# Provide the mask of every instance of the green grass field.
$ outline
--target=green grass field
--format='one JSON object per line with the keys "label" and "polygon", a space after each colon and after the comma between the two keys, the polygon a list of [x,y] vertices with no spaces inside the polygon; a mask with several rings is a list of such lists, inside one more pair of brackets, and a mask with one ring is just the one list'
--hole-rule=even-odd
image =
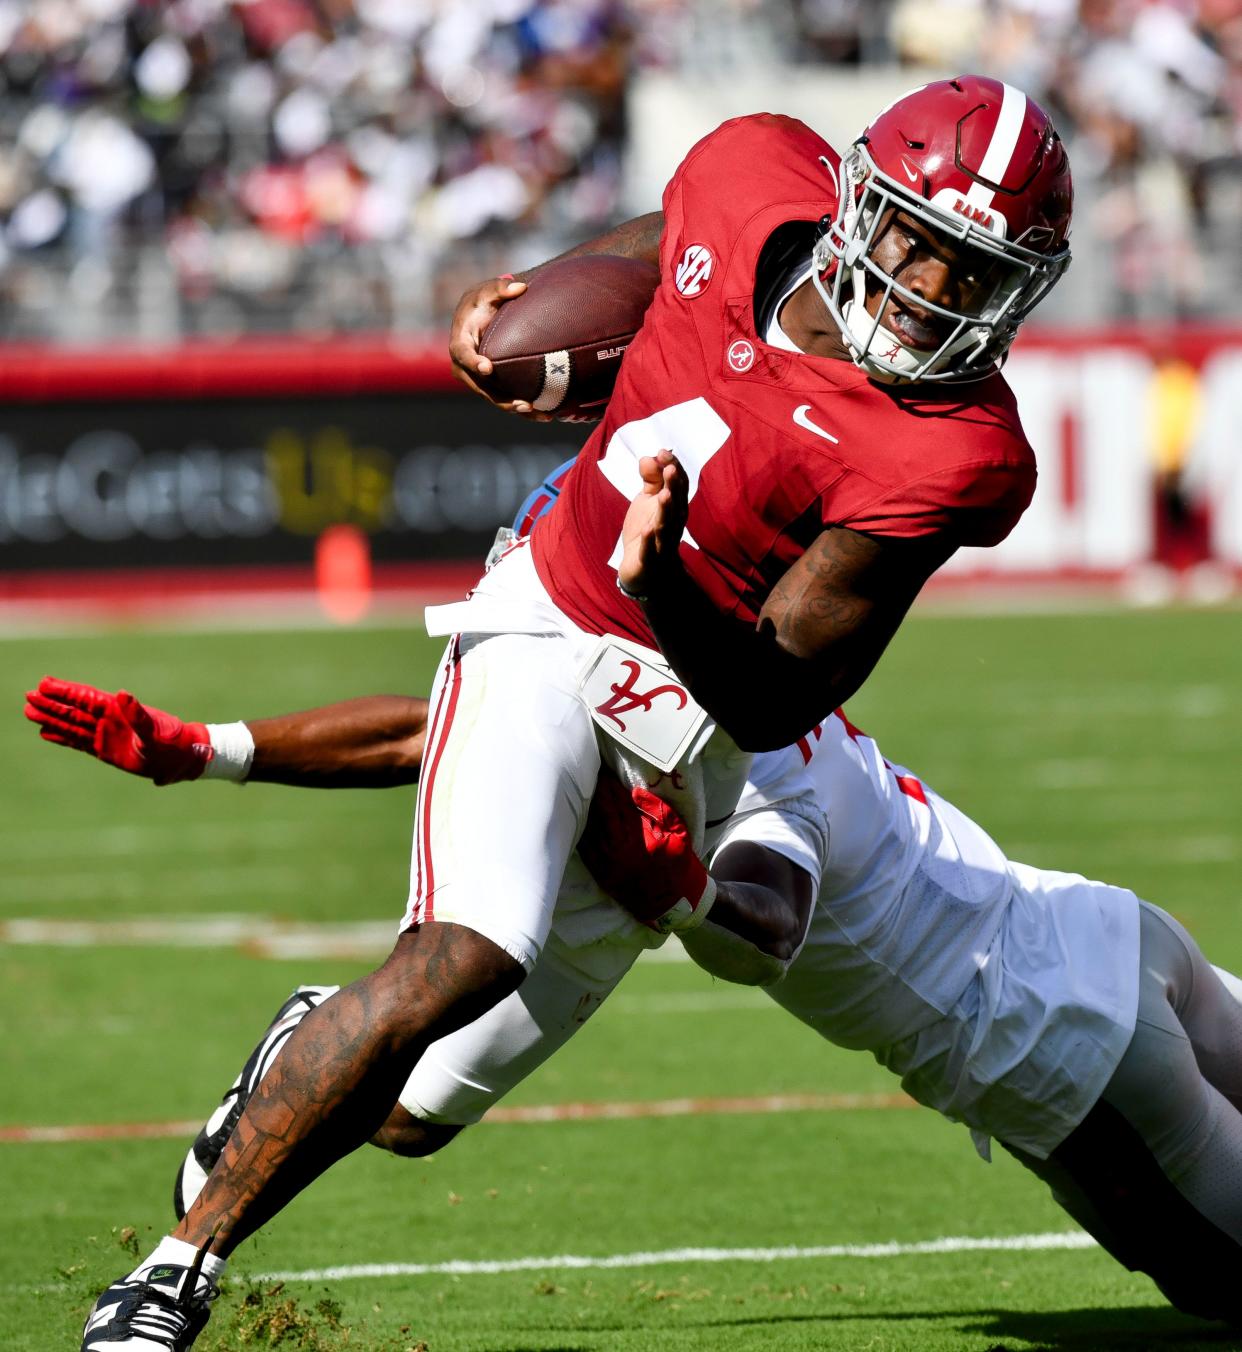
{"label": "green grass field", "polygon": [[[1039,1349],[1202,1349],[1242,1345],[1165,1307],[1152,1286],[1091,1249],[857,1253],[857,1246],[1072,1232],[1070,1220],[1006,1157],[984,1167],[964,1132],[921,1110],[846,1109],[480,1125],[432,1161],[398,1161],[366,1149],[332,1171],[236,1256],[228,1289],[198,1347],[534,1352],[846,1349],[993,1352]],[[405,897],[412,792],[330,793],[209,784],[158,790],[40,741],[20,716],[20,692],[45,672],[131,688],[142,698],[204,720],[256,716],[372,690],[424,691],[438,652],[415,632],[381,631],[206,635],[135,633],[2,642],[5,857],[0,893],[0,1001],[4,1030],[0,1126],[151,1124],[204,1118],[280,1000],[300,981],[346,980],[368,966],[362,957],[279,958],[245,938],[177,946],[223,916],[325,926],[397,919]],[[1121,881],[1176,912],[1214,960],[1241,970],[1242,613],[1231,611],[912,619],[850,714],[886,747],[978,817],[1016,858]],[[686,1096],[881,1093],[897,1087],[870,1059],[830,1049],[755,992],[714,984],[689,964],[642,964],[574,1044],[511,1096],[515,1104],[655,1102]],[[169,1226],[171,1178],[187,1142],[170,1137],[31,1142],[0,1135],[0,1348],[35,1352],[74,1347],[90,1299]],[[503,1270],[264,1280],[341,1265],[477,1263],[489,1259]],[[166,921],[155,942],[118,942],[118,921]],[[791,1251],[696,1260],[686,1249]],[[655,1257],[620,1267],[618,1255]]]}

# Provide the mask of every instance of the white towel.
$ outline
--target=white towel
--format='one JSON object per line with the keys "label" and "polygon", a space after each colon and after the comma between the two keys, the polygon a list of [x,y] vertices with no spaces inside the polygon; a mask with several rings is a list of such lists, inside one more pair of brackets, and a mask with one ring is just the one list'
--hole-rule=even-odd
{"label": "white towel", "polygon": [[703,854],[709,828],[717,828],[731,815],[745,783],[752,757],[741,751],[727,735],[717,727],[701,750],[695,748],[669,773],[664,773],[632,750],[615,741],[597,726],[602,761],[628,786],[645,785],[676,809],[687,824],[696,853]]}

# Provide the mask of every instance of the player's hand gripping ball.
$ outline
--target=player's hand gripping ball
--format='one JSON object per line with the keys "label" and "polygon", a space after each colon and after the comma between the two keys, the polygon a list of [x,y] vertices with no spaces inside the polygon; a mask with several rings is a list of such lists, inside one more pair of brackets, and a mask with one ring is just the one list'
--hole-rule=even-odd
{"label": "player's hand gripping ball", "polygon": [[152,780],[158,786],[198,778],[214,755],[205,723],[187,723],[172,714],[143,704],[126,691],[108,692],[92,686],[46,676],[26,695],[25,716],[40,726],[40,736],[46,741],[78,749],[126,772]]}
{"label": "player's hand gripping ball", "polygon": [[716,897],[716,884],[694,850],[686,823],[675,809],[645,786],[628,787],[607,769],[601,771],[578,851],[598,885],[641,923],[664,934],[694,928],[704,920]]}
{"label": "player's hand gripping ball", "polygon": [[478,351],[493,363],[491,374],[475,376],[479,385],[496,401],[524,400],[560,421],[593,422],[601,417],[611,395],[622,359],[641,324],[659,283],[659,270],[647,262],[613,255],[583,255],[548,264],[534,273],[524,293],[503,303],[482,336]]}

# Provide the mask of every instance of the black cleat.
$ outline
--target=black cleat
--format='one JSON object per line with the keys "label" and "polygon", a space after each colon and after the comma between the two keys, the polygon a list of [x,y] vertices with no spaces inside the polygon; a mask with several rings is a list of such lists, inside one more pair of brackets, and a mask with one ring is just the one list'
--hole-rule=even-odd
{"label": "black cleat", "polygon": [[157,1262],[115,1282],[99,1296],[88,1316],[84,1327],[81,1352],[184,1352],[189,1349],[209,1319],[211,1302],[218,1296],[218,1287],[200,1271],[208,1245],[203,1246],[191,1267]]}
{"label": "black cleat", "polygon": [[304,985],[300,987],[284,1002],[245,1064],[240,1074],[224,1095],[219,1105],[199,1132],[178,1171],[174,1184],[173,1204],[178,1220],[182,1219],[199,1194],[235,1127],[250,1097],[268,1070],[291,1033],[304,1016],[339,990],[339,986]]}

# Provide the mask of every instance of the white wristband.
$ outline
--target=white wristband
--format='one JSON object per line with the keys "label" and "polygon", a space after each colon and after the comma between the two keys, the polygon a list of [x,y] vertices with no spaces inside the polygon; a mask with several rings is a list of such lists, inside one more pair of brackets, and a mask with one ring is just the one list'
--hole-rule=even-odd
{"label": "white wristband", "polygon": [[248,778],[255,751],[255,743],[250,730],[244,721],[225,724],[206,724],[207,730],[214,756],[205,764],[201,777],[205,779],[220,779],[241,783]]}

